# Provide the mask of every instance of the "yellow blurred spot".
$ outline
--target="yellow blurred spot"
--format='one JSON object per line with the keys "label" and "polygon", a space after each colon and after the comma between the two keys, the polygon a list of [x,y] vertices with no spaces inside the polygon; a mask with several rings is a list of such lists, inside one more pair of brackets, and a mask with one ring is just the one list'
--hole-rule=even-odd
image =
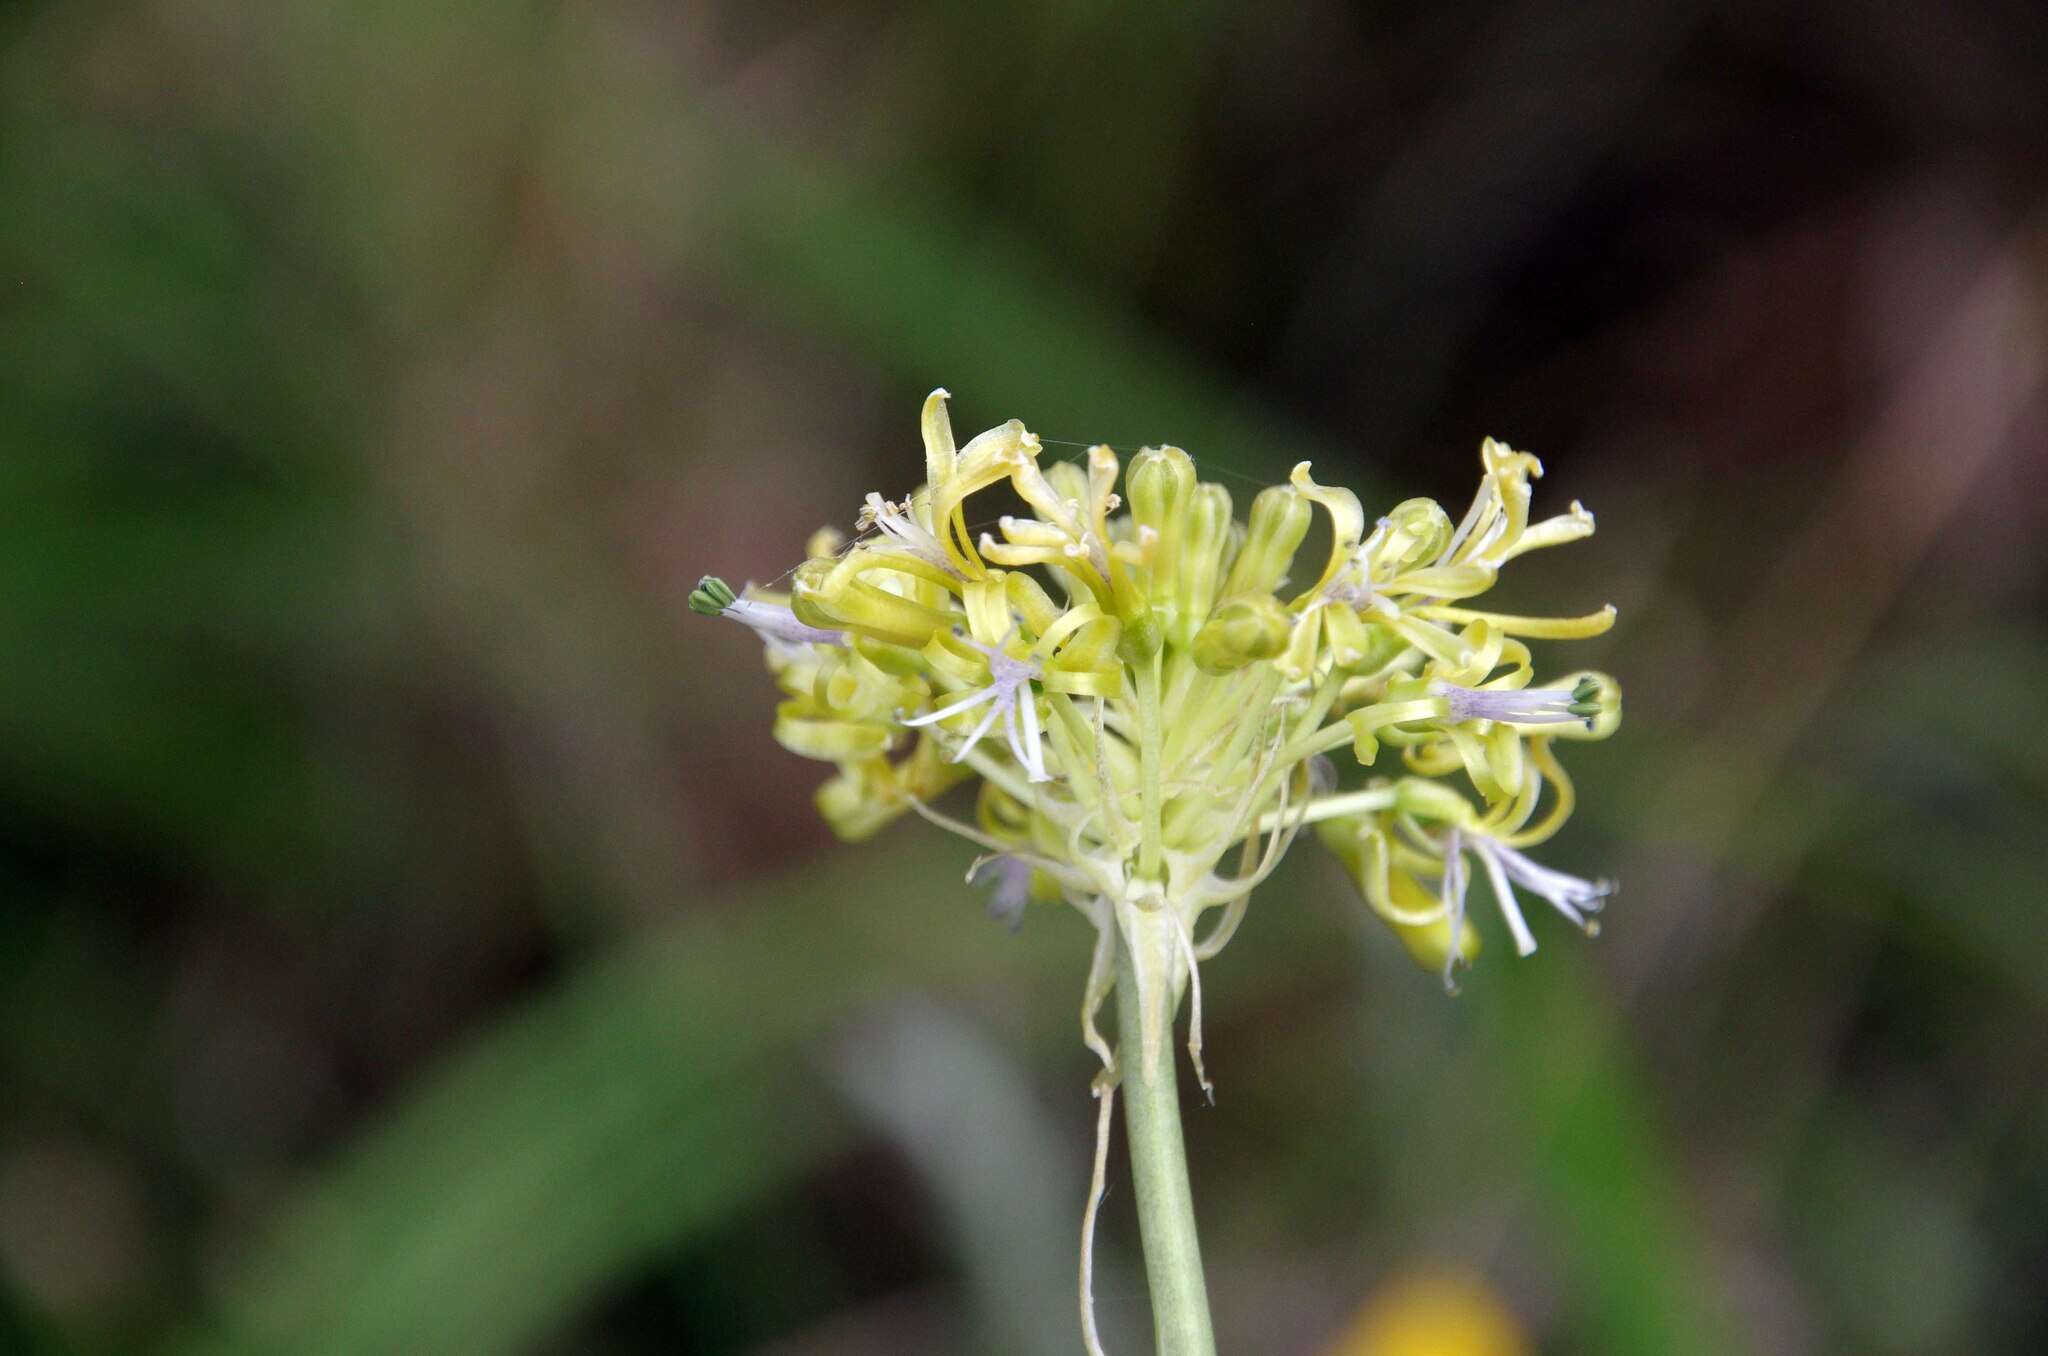
{"label": "yellow blurred spot", "polygon": [[1475,1275],[1457,1270],[1434,1268],[1403,1273],[1388,1281],[1366,1304],[1345,1334],[1329,1349],[1328,1356],[1527,1356],[1532,1349],[1514,1318],[1490,1288]]}

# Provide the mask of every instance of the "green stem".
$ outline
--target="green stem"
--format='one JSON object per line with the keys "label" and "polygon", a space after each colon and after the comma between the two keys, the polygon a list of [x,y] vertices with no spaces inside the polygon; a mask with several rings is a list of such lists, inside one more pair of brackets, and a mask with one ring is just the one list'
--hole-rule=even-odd
{"label": "green stem", "polygon": [[1169,1041],[1149,1079],[1144,1060],[1138,987],[1127,945],[1118,939],[1117,981],[1119,1038],[1118,1061],[1143,1252],[1153,1310],[1157,1356],[1216,1356],[1182,1136],[1176,1062]]}

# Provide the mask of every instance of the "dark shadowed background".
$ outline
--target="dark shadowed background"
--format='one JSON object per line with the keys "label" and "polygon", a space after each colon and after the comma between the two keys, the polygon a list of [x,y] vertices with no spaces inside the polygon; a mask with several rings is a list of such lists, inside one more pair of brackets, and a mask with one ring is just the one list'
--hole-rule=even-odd
{"label": "dark shadowed background", "polygon": [[[1223,1349],[1280,1356],[2023,1352],[2048,1328],[2048,975],[2040,826],[2048,806],[2043,287],[2048,281],[2048,10],[2024,2],[1375,6],[489,3],[75,0],[7,6],[0,30],[0,1351],[32,1353],[1056,1353],[1078,1348],[1072,1276],[1093,1116],[1076,1019],[1089,930],[1050,908],[1007,936],[959,879],[970,851],[913,821],[856,850],[834,846],[809,801],[824,772],[770,741],[773,692],[751,635],[686,612],[699,573],[773,579],[814,529],[918,478],[917,404],[944,383],[963,434],[1017,415],[1065,456],[1086,442],[1178,442],[1212,475],[1275,479],[1301,457],[1378,507],[1422,493],[1462,507],[1487,433],[1545,457],[1538,511],[1583,498],[1602,523],[1591,542],[1517,563],[1494,596],[1507,611],[1622,610],[1618,628],[1575,652],[1627,685],[1622,736],[1574,751],[1583,807],[1555,860],[1625,884],[1597,943],[1552,928],[1530,962],[1496,944],[1454,1002],[1369,920],[1335,865],[1304,845],[1206,976],[1215,1109],[1188,1112],[1198,1198]],[[1114,1172],[1098,1285],[1113,1351],[1147,1346],[1128,1180]]]}

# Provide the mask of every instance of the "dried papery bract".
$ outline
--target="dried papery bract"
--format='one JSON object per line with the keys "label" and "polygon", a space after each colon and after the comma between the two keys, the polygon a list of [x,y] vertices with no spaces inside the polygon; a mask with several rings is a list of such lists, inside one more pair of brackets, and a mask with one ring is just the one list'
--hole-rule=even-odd
{"label": "dried papery bract", "polygon": [[[1595,637],[1614,623],[1612,607],[1566,619],[1507,615],[1471,606],[1517,555],[1591,535],[1595,521],[1577,502],[1555,518],[1530,520],[1537,458],[1486,439],[1478,494],[1457,521],[1431,500],[1411,499],[1370,521],[1352,491],[1316,482],[1307,463],[1253,499],[1246,523],[1233,522],[1231,497],[1178,448],[1144,448],[1124,467],[1108,446],[1089,448],[1083,464],[1044,460],[1038,438],[1015,419],[957,445],[942,389],[925,401],[925,480],[898,501],[869,494],[852,544],[822,533],[782,594],[703,581],[690,604],[757,630],[781,691],[774,735],[791,751],[837,765],[816,799],[832,828],[858,841],[910,810],[982,847],[1001,918],[1013,925],[1030,903],[1068,903],[1098,931],[1081,1009],[1083,1037],[1099,1059],[1100,1134],[1123,1082],[1162,1350],[1207,1350],[1207,1318],[1187,1201],[1159,1203],[1154,1171],[1180,1170],[1177,1118],[1170,1152],[1154,1162],[1147,1123],[1162,1103],[1135,1094],[1173,1086],[1171,1023],[1190,993],[1189,1059],[1202,1088],[1200,966],[1234,937],[1250,899],[1306,825],[1346,864],[1364,902],[1449,989],[1480,949],[1465,903],[1470,881],[1483,875],[1518,953],[1537,946],[1518,888],[1588,933],[1612,887],[1544,867],[1527,854],[1561,828],[1575,803],[1556,742],[1607,737],[1620,722],[1619,684],[1587,670],[1540,682],[1528,642]],[[976,533],[970,502],[1004,484],[1032,511]],[[1331,527],[1328,557],[1303,564],[1295,557],[1316,514]],[[1125,1017],[1115,1045],[1102,1036],[1097,1011],[1114,989]],[[977,787],[966,819],[932,803],[970,778]],[[1086,1345],[1096,1350],[1087,1271],[1093,1241],[1084,1237],[1082,1289]],[[1330,761],[1348,748],[1362,770],[1348,786]],[[1105,1163],[1100,1144],[1086,1227],[1092,1229]]]}

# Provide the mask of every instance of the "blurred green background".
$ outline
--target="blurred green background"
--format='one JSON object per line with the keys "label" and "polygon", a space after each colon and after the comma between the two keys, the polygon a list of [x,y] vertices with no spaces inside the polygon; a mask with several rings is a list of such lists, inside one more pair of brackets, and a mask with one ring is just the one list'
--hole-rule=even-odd
{"label": "blurred green background", "polygon": [[[1532,962],[1496,944],[1454,1003],[1366,918],[1334,865],[1304,846],[1206,977],[1216,1107],[1188,1113],[1219,1336],[1231,1353],[1392,1353],[1353,1326],[1416,1277],[1457,1277],[1509,1317],[1511,1342],[1450,1353],[2022,1353],[2048,1331],[2048,940],[2038,848],[2048,791],[2043,291],[2048,262],[2048,11],[2014,0],[1870,4],[986,5],[71,0],[0,13],[0,1352],[238,1353],[1052,1353],[1078,1349],[1072,1272],[1094,1114],[1075,1020],[1090,934],[1050,909],[1008,937],[960,880],[969,851],[915,821],[856,851],[832,845],[808,803],[822,772],[770,742],[771,689],[751,635],[686,614],[699,573],[773,579],[815,528],[918,476],[917,402],[944,383],[964,433],[1018,415],[1049,443],[1177,441],[1214,473],[1273,478],[1301,456],[1372,502],[1469,496],[1485,433],[1545,457],[1539,507],[1582,498],[1601,515],[1591,543],[1518,563],[1495,596],[1507,611],[1621,608],[1621,626],[1573,655],[1621,675],[1631,703],[1621,738],[1572,750],[1584,806],[1554,859],[1625,883],[1597,944],[1552,929]],[[1148,1344],[1127,1178],[1114,1170],[1097,1287],[1113,1351]]]}

